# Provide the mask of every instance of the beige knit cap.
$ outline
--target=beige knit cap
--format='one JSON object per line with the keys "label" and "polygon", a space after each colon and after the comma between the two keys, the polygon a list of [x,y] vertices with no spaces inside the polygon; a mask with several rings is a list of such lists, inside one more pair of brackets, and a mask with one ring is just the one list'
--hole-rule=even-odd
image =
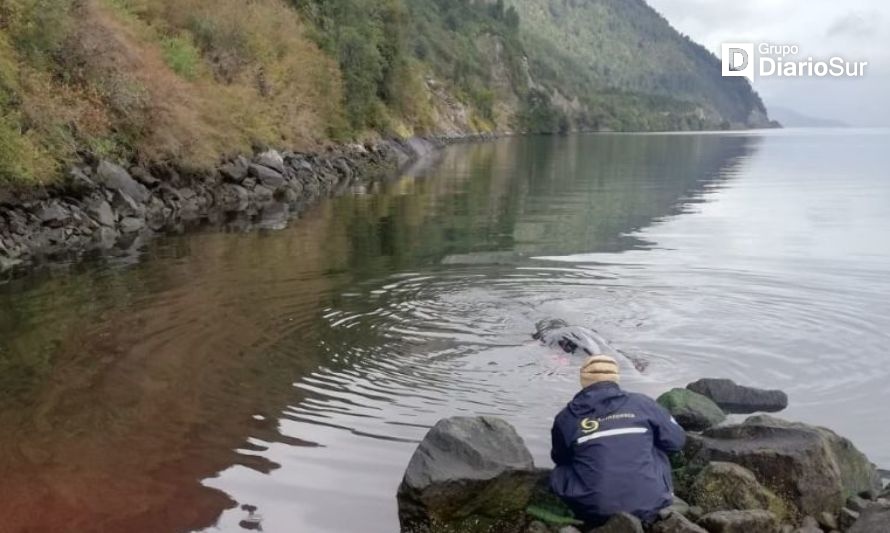
{"label": "beige knit cap", "polygon": [[617,362],[614,358],[604,355],[595,355],[588,358],[582,366],[580,370],[580,382],[583,389],[595,383],[606,381],[618,383],[619,379],[619,367]]}

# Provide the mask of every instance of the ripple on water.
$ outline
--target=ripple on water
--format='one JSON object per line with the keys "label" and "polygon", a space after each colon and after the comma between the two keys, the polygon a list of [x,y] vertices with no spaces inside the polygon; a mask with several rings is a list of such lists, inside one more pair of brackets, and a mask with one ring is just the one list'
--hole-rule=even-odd
{"label": "ripple on water", "polygon": [[705,375],[720,375],[763,386],[780,386],[793,395],[806,395],[813,406],[842,397],[846,401],[868,398],[875,384],[885,381],[889,371],[881,362],[858,359],[850,347],[873,353],[887,337],[868,309],[884,305],[878,295],[852,290],[838,295],[831,289],[832,280],[813,277],[790,285],[784,272],[689,268],[647,263],[604,263],[555,266],[548,262],[509,269],[479,266],[403,274],[365,284],[338,295],[337,304],[323,311],[328,330],[322,346],[329,364],[294,385],[312,395],[292,410],[302,422],[331,424],[368,437],[415,441],[440,414],[450,412],[487,413],[538,420],[530,430],[539,430],[573,390],[579,360],[552,353],[529,340],[533,324],[542,317],[561,317],[573,323],[590,325],[608,337],[627,356],[651,363],[641,375],[625,371],[628,386],[654,392]]}

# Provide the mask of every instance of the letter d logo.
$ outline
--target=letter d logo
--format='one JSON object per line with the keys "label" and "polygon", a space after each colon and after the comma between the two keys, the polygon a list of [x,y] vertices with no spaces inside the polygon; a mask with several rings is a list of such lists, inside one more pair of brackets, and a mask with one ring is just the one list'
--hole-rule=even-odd
{"label": "letter d logo", "polygon": [[753,82],[754,78],[754,43],[723,43],[721,46],[722,76],[727,77],[746,77]]}

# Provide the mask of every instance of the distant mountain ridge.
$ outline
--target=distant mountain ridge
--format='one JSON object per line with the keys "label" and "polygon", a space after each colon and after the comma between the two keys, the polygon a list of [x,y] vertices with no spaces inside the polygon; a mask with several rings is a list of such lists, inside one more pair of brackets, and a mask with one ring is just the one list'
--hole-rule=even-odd
{"label": "distant mountain ridge", "polygon": [[774,119],[784,127],[830,128],[837,128],[850,127],[850,125],[840,120],[822,118],[810,116],[799,112],[789,108],[778,106],[771,106],[771,113]]}
{"label": "distant mountain ridge", "polygon": [[[676,31],[667,20],[642,0],[513,0],[521,19],[522,39],[531,60],[531,76],[549,79],[551,89],[570,93],[588,101],[588,113],[603,115],[598,106],[608,107],[610,102],[598,95],[615,93],[656,98],[642,106],[657,114],[668,114],[667,128],[663,122],[635,124],[640,129],[686,129],[766,127],[770,125],[764,104],[745,78],[725,78],[720,75],[720,60],[703,47]],[[634,110],[621,109],[620,104],[616,110],[619,121],[634,124]]]}
{"label": "distant mountain ridge", "polygon": [[774,126],[761,99],[744,77],[722,78],[720,60],[705,48],[675,30],[667,20],[642,0],[404,0],[410,29],[407,33],[409,55],[425,76],[429,94],[430,124],[446,131],[477,129],[543,132],[567,131],[572,129],[638,131],[760,128]]}

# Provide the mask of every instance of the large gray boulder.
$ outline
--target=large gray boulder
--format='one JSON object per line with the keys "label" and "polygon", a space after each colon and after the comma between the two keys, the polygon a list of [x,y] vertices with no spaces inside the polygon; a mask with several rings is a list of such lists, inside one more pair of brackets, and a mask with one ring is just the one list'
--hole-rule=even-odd
{"label": "large gray boulder", "polygon": [[687,431],[702,431],[723,422],[726,418],[725,412],[708,397],[687,389],[675,388],[658,397],[657,402],[668,410],[678,423]]}
{"label": "large gray boulder", "polygon": [[687,385],[687,389],[705,396],[709,398],[727,413],[748,414],[761,411],[766,412],[777,412],[786,408],[788,404],[787,394],[782,391],[761,389],[739,385],[728,379],[720,379],[704,378]]}
{"label": "large gray boulder", "polygon": [[284,185],[285,181],[283,174],[271,168],[258,164],[249,164],[249,175],[254,177],[265,186],[274,190],[283,185]]}
{"label": "large gray boulder", "polygon": [[749,417],[743,424],[712,428],[699,435],[690,435],[684,453],[690,467],[703,467],[714,460],[739,464],[752,471],[761,483],[795,508],[800,514],[817,516],[824,511],[835,514],[840,511],[847,497],[877,488],[878,478],[874,467],[863,454],[856,449],[850,441],[827,429],[783,420],[764,415]]}
{"label": "large gray boulder", "polygon": [[101,198],[91,198],[85,207],[87,214],[99,224],[108,227],[114,227],[116,220],[116,216],[108,202]]}
{"label": "large gray boulder", "polygon": [[463,533],[484,532],[496,533],[517,531],[525,519],[523,512],[528,503],[540,474],[534,467],[532,456],[513,427],[502,419],[491,417],[453,417],[440,420],[426,435],[411,458],[398,492],[399,515],[402,532],[432,533],[439,532],[459,532]]}
{"label": "large gray boulder", "polygon": [[95,173],[96,181],[112,191],[119,191],[124,193],[137,202],[142,203],[146,202],[150,196],[150,192],[145,186],[133,179],[126,169],[108,161],[103,160],[99,164]]}
{"label": "large gray boulder", "polygon": [[285,172],[285,162],[283,156],[275,150],[268,150],[257,155],[254,160],[257,164],[274,170],[282,174]]}
{"label": "large gray boulder", "polygon": [[768,511],[760,510],[732,510],[730,511],[719,511],[707,514],[698,522],[710,533],[776,533],[779,529],[779,525],[775,516]]}

